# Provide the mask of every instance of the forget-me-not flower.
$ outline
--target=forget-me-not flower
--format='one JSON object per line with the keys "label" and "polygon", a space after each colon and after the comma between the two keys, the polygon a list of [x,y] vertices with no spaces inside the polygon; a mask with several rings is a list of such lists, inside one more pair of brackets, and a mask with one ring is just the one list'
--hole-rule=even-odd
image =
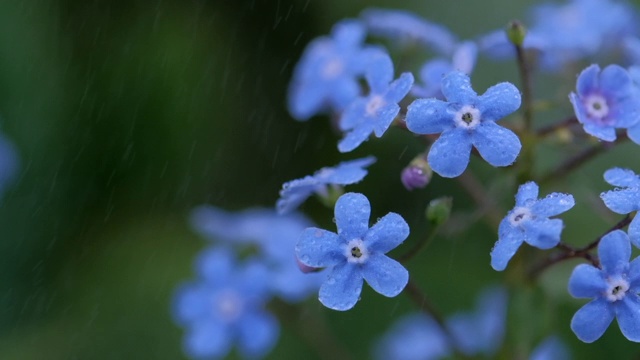
{"label": "forget-me-not flower", "polygon": [[279,336],[279,325],[274,316],[264,310],[264,303],[269,300],[268,279],[262,263],[247,260],[244,264],[237,264],[231,251],[221,248],[210,248],[202,253],[197,259],[196,268],[200,278],[196,281],[182,285],[175,294],[173,304],[173,314],[176,322],[188,330],[184,339],[184,350],[191,358],[224,358],[229,352],[235,343],[239,350],[244,357],[251,358],[262,357],[271,350],[276,343]]}
{"label": "forget-me-not flower", "polygon": [[640,257],[629,262],[631,254],[631,247],[629,239],[626,233],[620,230],[616,230],[609,233],[602,238],[598,246],[598,254],[601,266],[597,268],[589,264],[581,264],[576,267],[570,277],[568,288],[570,294],[577,298],[593,298],[593,300],[585,305],[576,312],[571,322],[571,328],[579,339],[586,343],[590,343],[600,338],[615,317],[622,333],[628,339],[635,342],[640,342],[640,298],[638,294],[640,290]]}
{"label": "forget-me-not flower", "polygon": [[[616,189],[601,193],[600,196],[608,208],[613,211],[620,214],[628,214],[632,212],[640,210],[640,178],[632,170],[619,168],[613,168],[608,170],[604,174],[604,179],[610,184],[617,187]],[[631,242],[636,246],[640,248],[640,216],[635,216],[629,225],[628,231]]]}
{"label": "forget-me-not flower", "polygon": [[328,186],[339,185],[347,185],[356,183],[360,181],[366,176],[367,172],[365,168],[372,164],[376,161],[376,157],[370,156],[364,158],[343,162],[333,167],[325,167],[315,172],[314,175],[294,180],[284,183],[277,202],[276,207],[279,214],[284,214],[293,211],[310,196],[314,194],[326,195],[328,190]]}
{"label": "forget-me-not flower", "polygon": [[510,130],[496,124],[495,122],[517,110],[521,103],[521,97],[517,87],[507,82],[501,83],[493,86],[480,96],[472,89],[469,76],[459,71],[448,73],[443,79],[441,89],[446,101],[434,99],[417,99],[408,108],[406,123],[409,130],[419,134],[442,134],[431,146],[427,159],[433,171],[444,177],[456,177],[463,173],[468,164],[472,146],[476,147],[482,157],[493,166],[507,166],[512,164],[520,152],[521,144],[517,136]]}
{"label": "forget-me-not flower", "polygon": [[346,193],[339,198],[335,206],[335,220],[338,230],[338,234],[314,227],[304,230],[296,247],[296,255],[303,264],[312,267],[328,267],[329,273],[319,292],[319,300],[328,308],[343,311],[351,309],[359,299],[364,279],[377,292],[388,297],[394,297],[402,291],[408,282],[408,272],[401,264],[385,255],[404,241],[409,234],[409,227],[403,218],[395,213],[388,213],[369,229],[370,203],[364,195],[357,193]]}
{"label": "forget-me-not flower", "polygon": [[363,43],[366,34],[364,28],[360,22],[355,20],[345,20],[336,24],[332,30],[332,37],[321,37],[315,40],[308,45],[294,71],[289,90],[288,99],[288,107],[292,116],[298,120],[306,120],[321,111],[328,109],[341,111],[361,93],[358,78],[364,73],[364,65],[368,55]]}
{"label": "forget-me-not flower", "polygon": [[571,194],[553,193],[542,199],[538,199],[539,188],[535,182],[531,181],[520,186],[515,197],[516,205],[499,224],[499,238],[491,252],[491,266],[498,271],[504,270],[511,259],[523,242],[540,249],[549,249],[558,245],[563,227],[562,219],[550,219],[550,217],[558,215],[572,208],[576,204]]}
{"label": "forget-me-not flower", "polygon": [[413,360],[433,360],[442,359],[450,356],[451,352],[449,341],[443,331],[433,319],[423,313],[416,313],[407,315],[396,321],[380,340],[376,342],[372,354],[375,359],[384,360],[392,359]]}
{"label": "forget-me-not flower", "polygon": [[400,110],[399,102],[405,97],[411,88],[414,80],[412,73],[404,73],[396,80],[392,82],[394,73],[393,64],[389,55],[380,49],[369,58],[365,76],[370,89],[370,94],[366,97],[360,97],[348,106],[343,113],[339,124],[341,130],[346,132],[345,137],[338,143],[338,149],[342,152],[348,152],[355,149],[373,133],[380,138],[391,124]]}
{"label": "forget-me-not flower", "polygon": [[566,345],[556,336],[552,336],[554,335],[548,337],[532,351],[529,360],[567,360],[571,359],[569,352]]}
{"label": "forget-me-not flower", "polygon": [[640,119],[640,99],[629,74],[625,69],[617,65],[609,65],[601,72],[599,66],[594,64],[583,70],[580,74],[577,81],[577,93],[572,92],[569,96],[577,118],[587,133],[605,141],[614,141],[616,137],[615,128],[628,128],[636,124]]}

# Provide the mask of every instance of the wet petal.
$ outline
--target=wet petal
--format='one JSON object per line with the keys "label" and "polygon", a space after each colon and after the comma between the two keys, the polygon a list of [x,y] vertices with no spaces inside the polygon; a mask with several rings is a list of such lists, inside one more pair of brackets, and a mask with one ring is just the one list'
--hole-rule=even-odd
{"label": "wet petal", "polygon": [[477,97],[477,93],[472,88],[469,76],[459,71],[455,71],[455,70],[444,76],[441,85],[441,91],[447,100],[452,103],[456,103],[460,105],[471,105],[476,103]]}
{"label": "wet petal", "polygon": [[560,235],[563,228],[563,222],[559,219],[547,219],[539,218],[537,219],[532,219],[523,223],[522,225],[525,230],[525,242],[539,249],[549,249],[555,247],[560,240]]}
{"label": "wet petal", "polygon": [[337,234],[329,231],[317,228],[308,228],[303,231],[295,248],[297,259],[305,265],[317,268],[323,267],[332,266],[345,259],[343,252],[343,244]]}
{"label": "wet petal", "polygon": [[407,284],[409,276],[408,272],[401,264],[385,255],[378,253],[373,253],[362,267],[362,275],[369,285],[377,292],[388,297],[393,297],[399,294]]}
{"label": "wet petal", "polygon": [[575,204],[575,200],[571,194],[553,193],[548,195],[544,198],[537,201],[532,205],[531,209],[533,213],[537,216],[544,217],[549,217],[558,215],[567,211],[572,208]]}
{"label": "wet petal", "polygon": [[360,238],[364,237],[369,227],[370,210],[371,210],[369,201],[366,196],[358,193],[346,193],[337,200],[335,207],[335,218],[338,230],[338,234],[347,241],[356,238]]}
{"label": "wet petal", "polygon": [[525,206],[529,206],[529,203],[531,203],[531,200],[537,200],[539,191],[538,185],[534,181],[530,181],[526,183],[521,185],[520,186],[516,195],[516,205],[521,207]]}
{"label": "wet petal", "polygon": [[615,307],[618,324],[622,333],[629,341],[640,342],[640,299],[637,294],[628,293],[622,300],[617,302]]}
{"label": "wet petal", "polygon": [[413,132],[419,134],[436,134],[455,127],[453,118],[454,114],[450,110],[449,103],[435,99],[417,99],[409,105],[406,117],[406,124],[408,129]]}
{"label": "wet petal", "polygon": [[511,226],[508,219],[506,218],[501,221],[499,232],[499,238],[491,251],[491,265],[494,270],[501,271],[505,269],[509,261],[514,255],[524,240],[524,234],[518,229]]}
{"label": "wet petal", "polygon": [[587,96],[595,91],[599,89],[599,78],[600,68],[597,64],[593,64],[583,70],[578,77],[577,82],[576,88],[579,95],[581,97]]}
{"label": "wet petal", "polygon": [[627,214],[639,209],[640,201],[640,188],[634,187],[633,188],[617,189],[601,193],[600,196],[608,208],[617,213],[622,214]]}
{"label": "wet petal", "polygon": [[514,112],[521,106],[521,97],[520,92],[512,83],[504,82],[491,87],[482,95],[478,98],[477,107],[480,110],[483,121],[497,121]]}
{"label": "wet petal", "polygon": [[319,299],[321,303],[327,307],[335,310],[344,311],[351,309],[356,304],[360,297],[363,281],[362,275],[360,269],[356,266],[345,261],[345,262],[337,265],[332,269],[327,279],[322,285],[319,292]]}
{"label": "wet petal", "polygon": [[520,140],[515,133],[508,129],[491,122],[482,122],[476,128],[472,136],[473,145],[477,148],[481,156],[489,163],[494,166],[507,166],[512,164],[515,160],[520,152],[521,146]]}
{"label": "wet petal", "polygon": [[373,132],[373,124],[365,122],[360,124],[346,134],[346,136],[339,142],[338,147],[339,151],[343,153],[352,151],[358,147],[363,142],[368,139]]}
{"label": "wet petal", "polygon": [[568,286],[568,291],[573,297],[580,298],[592,298],[599,297],[607,288],[607,284],[603,277],[602,271],[594,266],[586,264],[579,264],[573,271],[569,279]]}
{"label": "wet petal", "polygon": [[601,240],[598,246],[598,254],[602,268],[605,274],[610,275],[618,275],[626,272],[628,268],[631,254],[631,247],[629,239],[626,233],[620,230],[615,230],[605,235]]}
{"label": "wet petal", "polygon": [[395,213],[389,213],[382,218],[374,225],[369,229],[364,239],[370,251],[379,252],[384,254],[400,245],[409,235],[409,227],[405,220],[399,215]]}
{"label": "wet petal", "polygon": [[[640,179],[632,170],[620,168],[612,168],[604,172],[604,178],[606,182],[614,186],[621,187],[635,187],[640,185]],[[638,128],[640,129],[640,125]]]}
{"label": "wet petal", "polygon": [[609,301],[604,298],[599,298],[588,303],[578,310],[571,320],[571,328],[578,338],[583,342],[590,343],[600,338],[612,321],[614,317],[614,312]]}
{"label": "wet petal", "polygon": [[441,176],[450,178],[458,176],[463,173],[468,165],[471,151],[471,135],[465,130],[455,128],[443,132],[441,136],[434,142],[429,152],[427,159],[429,164],[433,170]]}

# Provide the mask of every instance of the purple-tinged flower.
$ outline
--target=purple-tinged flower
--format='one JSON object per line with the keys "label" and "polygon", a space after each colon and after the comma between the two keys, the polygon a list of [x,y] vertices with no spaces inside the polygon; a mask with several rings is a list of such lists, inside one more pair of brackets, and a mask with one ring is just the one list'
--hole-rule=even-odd
{"label": "purple-tinged flower", "polygon": [[571,329],[582,342],[590,343],[600,338],[615,317],[622,333],[629,341],[640,342],[640,298],[638,294],[640,290],[640,256],[629,263],[631,252],[631,246],[627,234],[619,229],[609,233],[602,238],[598,246],[598,254],[601,266],[597,268],[589,264],[580,264],[574,270],[569,280],[568,291],[575,298],[593,298],[593,300],[585,305],[576,312],[571,322]]}
{"label": "purple-tinged flower", "polygon": [[373,358],[383,360],[391,359],[414,360],[433,360],[442,359],[450,356],[451,352],[449,341],[441,329],[433,319],[422,313],[417,313],[404,316],[392,325],[392,326],[381,339],[377,341],[372,353]]}
{"label": "purple-tinged flower", "polygon": [[381,218],[375,225],[369,229],[370,203],[364,195],[356,193],[347,193],[339,198],[335,207],[335,220],[338,230],[338,234],[314,227],[304,230],[296,247],[296,255],[303,264],[312,267],[328,267],[330,272],[326,280],[322,285],[319,292],[319,300],[328,308],[343,311],[351,309],[359,299],[364,279],[377,292],[388,297],[394,297],[402,291],[408,282],[408,272],[401,264],[385,255],[404,241],[409,234],[409,227],[402,217],[395,213],[390,213]]}
{"label": "purple-tinged flower", "polygon": [[441,54],[450,55],[453,51],[457,42],[456,38],[446,27],[426,20],[408,11],[370,8],[363,11],[360,15],[371,35],[387,38],[396,42],[405,43],[417,43],[432,49]]}
{"label": "purple-tinged flower", "polygon": [[413,159],[408,166],[403,169],[401,175],[401,181],[405,188],[410,191],[412,190],[426,187],[432,177],[432,171],[428,163],[424,154],[420,154]]}
{"label": "purple-tinged flower", "polygon": [[571,357],[568,349],[564,343],[556,336],[549,336],[540,344],[533,350],[528,360],[569,360]]}
{"label": "purple-tinged flower", "polygon": [[343,162],[334,167],[325,167],[315,172],[314,175],[291,181],[284,183],[280,194],[280,198],[277,202],[276,207],[279,214],[284,214],[293,211],[310,196],[314,194],[325,196],[328,194],[329,186],[344,185],[348,185],[356,183],[360,181],[366,176],[367,172],[365,168],[372,164],[376,161],[376,157],[370,156],[364,158]]}
{"label": "purple-tinged flower", "polygon": [[373,133],[380,138],[389,127],[400,110],[399,102],[405,97],[411,88],[414,80],[412,73],[404,73],[396,80],[392,82],[394,73],[392,60],[383,50],[375,52],[368,61],[367,69],[365,75],[371,93],[366,97],[360,97],[348,106],[343,113],[339,124],[341,130],[346,132],[346,136],[338,143],[339,152],[348,152],[355,149]]}
{"label": "purple-tinged flower", "polygon": [[446,323],[451,332],[456,343],[456,347],[463,353],[469,356],[484,355],[490,357],[494,355],[500,347],[503,341],[506,326],[507,306],[507,293],[505,289],[500,287],[495,286],[483,290],[478,298],[475,310],[471,312],[461,313],[455,314],[447,319]]}
{"label": "purple-tinged flower", "polygon": [[562,219],[550,219],[550,217],[558,215],[572,208],[575,204],[573,196],[569,194],[557,193],[551,193],[542,199],[538,199],[539,188],[535,182],[531,181],[520,186],[515,197],[516,205],[499,224],[499,238],[491,252],[491,266],[498,271],[504,270],[511,259],[523,242],[540,249],[549,249],[554,247],[558,244],[563,227]]}
{"label": "purple-tinged flower", "polygon": [[416,97],[427,98],[433,97],[442,98],[441,85],[443,77],[452,71],[456,70],[469,75],[471,74],[475,65],[477,56],[477,47],[475,43],[470,41],[465,41],[456,46],[451,59],[439,58],[426,62],[422,67],[420,71],[420,78],[423,85],[415,85],[412,89],[410,93]]}
{"label": "purple-tinged flower", "polygon": [[262,261],[266,266],[269,289],[279,297],[288,302],[299,302],[318,290],[324,278],[323,274],[304,274],[298,266],[294,250],[295,245],[301,232],[306,228],[314,224],[301,214],[293,213],[285,215],[278,215],[273,209],[249,209],[235,213],[231,213],[212,206],[199,206],[191,212],[191,223],[194,229],[207,239],[221,241],[241,251],[249,249],[254,251],[256,258]]}
{"label": "purple-tinged flower", "polygon": [[583,124],[585,132],[602,140],[615,142],[616,136],[615,128],[628,128],[638,123],[640,119],[640,97],[634,86],[629,73],[623,68],[617,65],[610,65],[600,72],[600,67],[594,64],[581,71],[577,81],[577,94],[572,92],[569,97],[574,109],[578,121]]}
{"label": "purple-tinged flower", "polygon": [[476,147],[482,157],[493,166],[507,166],[512,164],[520,152],[521,144],[517,136],[510,130],[496,124],[496,121],[510,114],[519,108],[521,101],[520,93],[514,85],[506,82],[493,86],[479,97],[471,87],[470,78],[462,72],[455,71],[446,75],[442,81],[442,92],[447,101],[432,99],[416,99],[408,108],[406,123],[409,130],[419,134],[442,134],[433,144],[428,155],[428,162],[434,171],[444,177],[456,177],[463,173],[468,164],[472,146]]}
{"label": "purple-tinged flower", "polygon": [[[613,168],[608,170],[604,174],[604,178],[606,182],[616,187],[616,189],[601,193],[600,196],[608,208],[613,211],[620,214],[628,214],[632,212],[640,210],[640,177],[631,170],[619,168]],[[628,231],[630,240],[635,246],[640,248],[640,216],[635,216],[629,225]]]}
{"label": "purple-tinged flower", "polygon": [[174,320],[188,331],[184,339],[184,352],[192,358],[221,358],[226,356],[236,343],[240,352],[245,358],[255,358],[264,356],[273,348],[279,336],[279,326],[275,317],[264,310],[264,305],[268,298],[268,278],[262,264],[248,260],[243,264],[237,264],[232,252],[219,248],[210,248],[202,253],[197,259],[196,268],[200,278],[196,281],[182,285],[175,294],[173,304]]}
{"label": "purple-tinged flower", "polygon": [[358,77],[362,75],[364,71],[363,65],[368,56],[363,44],[366,34],[362,24],[355,20],[344,20],[335,25],[332,30],[332,37],[321,37],[315,40],[308,45],[294,71],[289,90],[288,99],[288,105],[291,115],[298,120],[306,120],[319,112],[329,109],[341,111],[360,94],[360,87],[358,83]]}

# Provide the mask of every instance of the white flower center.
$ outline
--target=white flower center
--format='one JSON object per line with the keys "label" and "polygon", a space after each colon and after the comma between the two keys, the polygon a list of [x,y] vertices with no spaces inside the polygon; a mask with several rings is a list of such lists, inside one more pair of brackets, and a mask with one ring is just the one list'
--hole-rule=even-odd
{"label": "white flower center", "polygon": [[241,296],[235,291],[229,289],[218,292],[214,297],[213,302],[214,312],[220,316],[225,320],[230,322],[238,318],[242,311],[243,303]]}
{"label": "white flower center", "polygon": [[325,79],[331,79],[335,78],[340,74],[342,73],[344,66],[343,62],[341,60],[337,59],[333,59],[329,60],[324,66],[322,70],[322,74]]}
{"label": "white flower center", "polygon": [[598,119],[602,119],[607,116],[609,112],[609,108],[606,100],[603,96],[596,94],[592,94],[585,99],[584,104],[586,108],[587,114],[591,117]]}
{"label": "white flower center", "polygon": [[608,285],[605,295],[610,302],[614,302],[620,300],[624,297],[626,293],[629,288],[629,283],[625,279],[618,277],[613,278],[609,278],[606,280]]}
{"label": "white flower center", "polygon": [[362,239],[353,239],[347,244],[344,250],[344,254],[350,263],[355,263],[362,264],[367,260],[369,255],[368,250]]}
{"label": "white flower center", "polygon": [[375,116],[378,110],[386,103],[382,96],[377,95],[373,95],[369,100],[366,106],[366,114],[371,117]]}
{"label": "white flower center", "polygon": [[481,114],[479,110],[474,107],[469,105],[464,105],[459,111],[454,114],[454,121],[456,126],[464,128],[472,129],[476,127],[480,122],[481,118]]}
{"label": "white flower center", "polygon": [[519,207],[514,209],[509,218],[511,225],[515,227],[518,226],[524,222],[528,221],[532,216],[530,209],[525,207]]}

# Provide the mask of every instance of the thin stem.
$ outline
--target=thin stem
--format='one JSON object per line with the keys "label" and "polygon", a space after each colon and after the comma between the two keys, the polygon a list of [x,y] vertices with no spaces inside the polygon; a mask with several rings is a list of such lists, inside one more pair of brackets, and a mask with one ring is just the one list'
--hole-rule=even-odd
{"label": "thin stem", "polygon": [[483,185],[468,171],[460,175],[457,179],[458,181],[467,192],[471,196],[478,206],[478,211],[487,214],[487,220],[491,226],[497,228],[503,218],[502,211],[498,208],[497,204],[485,189]]}
{"label": "thin stem", "polygon": [[426,248],[432,242],[436,235],[442,224],[439,224],[434,227],[426,237],[421,240],[416,244],[406,253],[401,256],[397,259],[399,262],[404,263],[411,259],[415,256],[422,250]]}
{"label": "thin stem", "polygon": [[541,128],[536,131],[536,135],[539,137],[543,137],[556,131],[557,130],[569,127],[575,124],[578,124],[578,120],[575,116],[571,116],[559,122],[557,122]]}
{"label": "thin stem", "polygon": [[520,76],[523,94],[523,113],[526,132],[532,132],[533,110],[532,85],[531,80],[530,68],[526,58],[525,51],[521,45],[514,44],[516,51],[518,67]]}

